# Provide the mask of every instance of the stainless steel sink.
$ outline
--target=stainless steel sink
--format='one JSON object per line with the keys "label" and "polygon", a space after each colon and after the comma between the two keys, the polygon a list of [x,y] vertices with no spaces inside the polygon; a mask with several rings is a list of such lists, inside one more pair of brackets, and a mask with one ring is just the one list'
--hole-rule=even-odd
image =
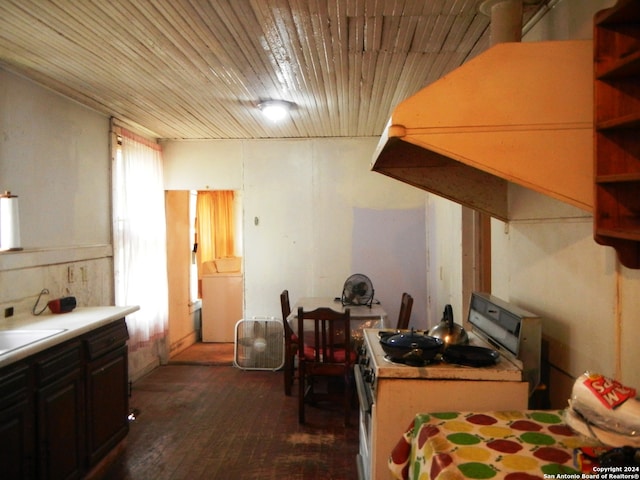
{"label": "stainless steel sink", "polygon": [[25,346],[45,339],[63,332],[67,329],[48,329],[30,330],[23,329],[19,330],[0,330],[0,356],[11,351]]}

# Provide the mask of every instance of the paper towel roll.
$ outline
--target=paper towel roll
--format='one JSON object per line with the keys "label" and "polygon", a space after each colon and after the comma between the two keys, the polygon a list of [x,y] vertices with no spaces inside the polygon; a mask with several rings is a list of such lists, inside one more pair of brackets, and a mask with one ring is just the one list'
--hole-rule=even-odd
{"label": "paper towel roll", "polygon": [[15,250],[21,250],[20,243],[20,225],[19,220],[18,197],[8,192],[4,192],[0,197],[0,251]]}

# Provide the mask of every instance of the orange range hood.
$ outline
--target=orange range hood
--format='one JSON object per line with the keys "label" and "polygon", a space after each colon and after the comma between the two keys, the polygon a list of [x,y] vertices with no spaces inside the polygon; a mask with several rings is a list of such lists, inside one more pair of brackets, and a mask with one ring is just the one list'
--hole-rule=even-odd
{"label": "orange range hood", "polygon": [[372,170],[449,199],[502,220],[509,220],[508,189],[511,182],[547,195],[590,212],[593,208],[593,62],[592,41],[556,41],[524,43],[499,43],[399,104],[394,111],[374,155]]}

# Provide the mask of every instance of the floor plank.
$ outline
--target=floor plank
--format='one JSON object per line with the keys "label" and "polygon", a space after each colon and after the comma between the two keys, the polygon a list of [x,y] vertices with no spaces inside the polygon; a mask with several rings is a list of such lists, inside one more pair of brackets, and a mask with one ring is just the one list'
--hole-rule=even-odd
{"label": "floor plank", "polygon": [[220,365],[232,365],[234,357],[234,343],[197,342],[190,346],[176,355],[170,358],[169,364]]}
{"label": "floor plank", "polygon": [[138,412],[136,420],[131,423],[125,452],[108,472],[107,480],[182,479],[306,479],[351,480],[357,478],[356,456],[358,450],[357,409],[353,409],[351,427],[344,427],[341,405],[324,405],[307,408],[307,424],[302,426],[297,423],[297,396],[284,396],[282,372],[240,370],[236,367],[176,364],[159,367],[134,385],[130,406]]}

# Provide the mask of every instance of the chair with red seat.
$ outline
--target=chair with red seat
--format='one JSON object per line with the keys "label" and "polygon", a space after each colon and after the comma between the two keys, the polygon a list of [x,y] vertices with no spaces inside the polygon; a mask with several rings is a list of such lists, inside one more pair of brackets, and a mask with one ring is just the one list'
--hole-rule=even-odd
{"label": "chair with red seat", "polygon": [[[298,310],[298,372],[299,394],[299,423],[305,423],[305,405],[307,401],[314,403],[321,401],[342,401],[344,409],[344,423],[348,426],[353,395],[352,380],[352,369],[357,355],[351,346],[350,321],[350,308],[345,309],[344,313],[338,312],[326,307],[322,307],[311,311],[304,311],[301,306]],[[323,393],[314,388],[321,377],[328,381],[337,378],[343,381],[342,389],[333,392],[329,387]]]}
{"label": "chair with red seat", "polygon": [[293,382],[295,377],[295,358],[298,346],[297,342],[297,338],[287,320],[287,318],[291,313],[288,289],[283,291],[280,295],[280,299],[284,331],[285,358],[284,359],[284,387],[285,395],[290,396]]}
{"label": "chair with red seat", "polygon": [[412,296],[405,292],[402,294],[401,305],[399,315],[396,328],[400,330],[403,330],[408,328],[411,313],[412,309],[413,300]]}

